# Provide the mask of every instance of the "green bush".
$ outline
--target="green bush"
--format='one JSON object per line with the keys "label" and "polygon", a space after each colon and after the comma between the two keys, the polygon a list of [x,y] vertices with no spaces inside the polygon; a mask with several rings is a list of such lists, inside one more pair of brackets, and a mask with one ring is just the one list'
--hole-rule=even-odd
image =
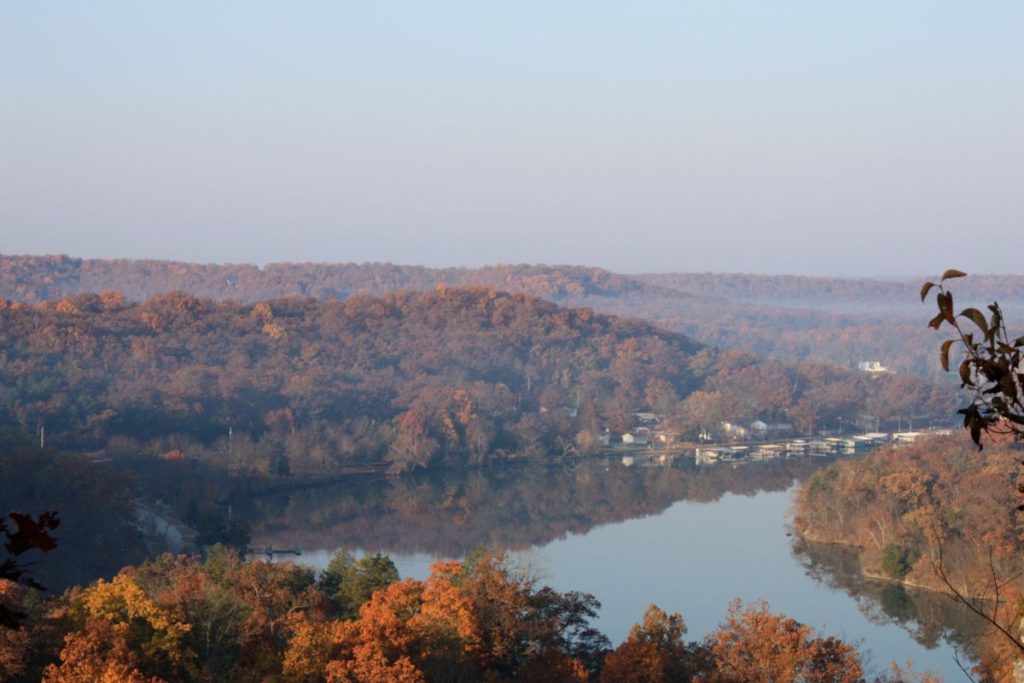
{"label": "green bush", "polygon": [[899,545],[894,543],[890,543],[883,549],[881,557],[881,567],[889,576],[895,579],[902,579],[910,572],[916,560],[916,555],[913,550],[904,548]]}

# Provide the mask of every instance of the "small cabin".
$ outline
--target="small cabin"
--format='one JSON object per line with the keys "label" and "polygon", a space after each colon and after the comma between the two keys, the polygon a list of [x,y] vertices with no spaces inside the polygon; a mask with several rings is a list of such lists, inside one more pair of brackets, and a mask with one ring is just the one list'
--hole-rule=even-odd
{"label": "small cabin", "polygon": [[636,446],[648,445],[649,441],[648,435],[644,433],[634,432],[628,432],[622,435],[622,443],[628,445],[638,445]]}

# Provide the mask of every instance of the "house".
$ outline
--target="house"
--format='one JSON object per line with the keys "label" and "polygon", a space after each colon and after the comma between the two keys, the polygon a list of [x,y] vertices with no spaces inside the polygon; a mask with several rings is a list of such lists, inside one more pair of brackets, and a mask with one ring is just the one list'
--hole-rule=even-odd
{"label": "house", "polygon": [[863,361],[858,364],[859,371],[873,373],[884,373],[889,370],[879,361]]}
{"label": "house", "polygon": [[735,439],[746,439],[749,433],[748,429],[737,423],[729,422],[722,422],[721,425],[722,431],[729,437]]}
{"label": "house", "polygon": [[628,432],[622,435],[622,443],[628,445],[648,445],[649,442],[648,435],[637,430],[636,432]]}
{"label": "house", "polygon": [[777,435],[794,430],[792,424],[785,422],[768,423],[762,420],[756,420],[749,425],[751,432],[760,436],[764,436],[770,433]]}

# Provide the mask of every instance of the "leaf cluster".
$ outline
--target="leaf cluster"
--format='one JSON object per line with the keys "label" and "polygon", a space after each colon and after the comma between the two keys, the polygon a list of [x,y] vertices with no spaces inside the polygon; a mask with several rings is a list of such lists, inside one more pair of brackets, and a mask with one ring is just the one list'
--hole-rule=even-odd
{"label": "leaf cluster", "polygon": [[925,282],[920,293],[923,302],[932,289],[937,289],[935,300],[938,312],[929,322],[929,327],[939,330],[945,325],[952,329],[956,336],[943,342],[940,348],[940,363],[945,371],[950,371],[950,352],[957,347],[964,353],[958,369],[961,387],[973,393],[971,403],[958,411],[963,417],[963,425],[969,432],[973,441],[981,448],[982,433],[1010,434],[1019,439],[1024,435],[1024,406],[1022,390],[1022,350],[1024,346],[1024,336],[1013,338],[1008,332],[1002,310],[997,302],[988,305],[988,315],[973,307],[968,307],[955,314],[953,293],[946,288],[946,281],[967,276],[962,270],[950,269],[945,272],[939,282]]}

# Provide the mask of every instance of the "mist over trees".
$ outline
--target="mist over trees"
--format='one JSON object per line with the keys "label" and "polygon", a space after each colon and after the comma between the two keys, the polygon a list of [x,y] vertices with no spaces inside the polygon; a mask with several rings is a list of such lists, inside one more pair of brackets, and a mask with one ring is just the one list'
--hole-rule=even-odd
{"label": "mist over trees", "polygon": [[[157,294],[180,291],[200,297],[235,300],[250,303],[286,296],[313,297],[329,301],[361,294],[383,295],[405,289],[428,290],[439,284],[458,287],[477,286],[528,294],[570,307],[590,307],[600,312],[649,320],[669,330],[682,333],[712,347],[738,349],[791,362],[816,360],[853,368],[863,360],[879,360],[893,371],[933,378],[942,377],[933,354],[934,336],[921,326],[916,282],[866,279],[695,273],[624,275],[597,268],[574,266],[500,265],[477,268],[431,268],[380,263],[353,264],[279,263],[260,266],[180,263],[171,261],[78,259],[65,256],[0,256],[0,297],[31,304],[80,293],[114,290],[123,292],[129,301],[140,301]],[[964,299],[979,304],[997,297],[1013,302],[1024,289],[1024,278],[1013,276],[974,276],[965,281]],[[1007,315],[1020,318],[1020,311],[1012,308]]]}

